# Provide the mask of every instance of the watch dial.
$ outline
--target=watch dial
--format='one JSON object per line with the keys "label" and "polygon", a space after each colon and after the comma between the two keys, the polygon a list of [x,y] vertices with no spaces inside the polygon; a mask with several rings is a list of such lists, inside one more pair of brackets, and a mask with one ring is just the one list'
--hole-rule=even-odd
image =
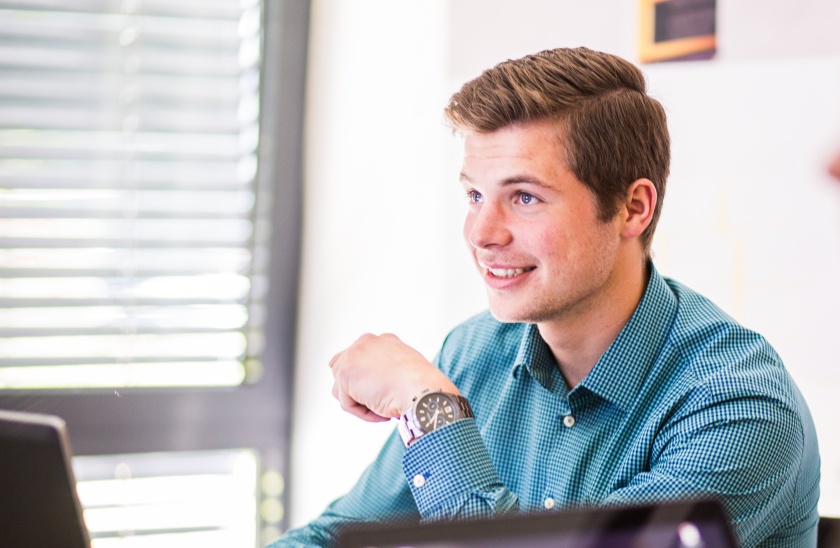
{"label": "watch dial", "polygon": [[453,403],[449,398],[442,394],[434,393],[421,398],[415,408],[415,412],[418,424],[425,431],[432,431],[439,427],[452,422],[455,420],[455,411]]}

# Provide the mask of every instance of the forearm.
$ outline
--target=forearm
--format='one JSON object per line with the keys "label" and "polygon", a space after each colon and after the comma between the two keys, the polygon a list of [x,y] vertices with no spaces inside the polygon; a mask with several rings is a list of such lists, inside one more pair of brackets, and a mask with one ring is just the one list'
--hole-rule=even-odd
{"label": "forearm", "polygon": [[[330,365],[334,378],[333,393],[346,411],[365,420],[376,421],[409,413],[404,431],[411,446],[404,454],[403,481],[410,489],[423,520],[486,516],[518,510],[518,499],[503,487],[470,413],[461,414],[462,419],[447,425],[441,414],[446,405],[441,399],[423,403],[426,397],[448,398],[447,394],[459,394],[458,388],[439,367],[438,359],[433,363],[392,335],[373,336],[368,334],[363,336],[331,360]],[[417,405],[433,414],[422,419],[415,413]]]}
{"label": "forearm", "polygon": [[265,548],[292,548],[325,547],[335,545],[336,541],[337,529],[331,527],[323,521],[324,515],[312,522],[300,528],[289,531]]}
{"label": "forearm", "polygon": [[331,504],[322,515],[306,526],[288,532],[268,548],[294,548],[310,546],[333,546],[342,527],[353,524],[402,520],[421,521],[449,520],[485,517],[519,511],[519,500],[513,493],[502,485],[479,434],[474,420],[466,419],[422,437],[406,451],[397,435],[390,438],[377,459],[350,493]]}

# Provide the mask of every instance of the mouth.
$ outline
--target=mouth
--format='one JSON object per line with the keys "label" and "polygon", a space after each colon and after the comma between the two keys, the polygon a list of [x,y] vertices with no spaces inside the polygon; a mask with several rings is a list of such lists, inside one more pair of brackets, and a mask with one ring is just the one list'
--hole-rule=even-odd
{"label": "mouth", "polygon": [[511,279],[531,271],[537,268],[533,266],[523,267],[512,267],[490,266],[480,263],[479,266],[485,270],[489,277],[501,279]]}

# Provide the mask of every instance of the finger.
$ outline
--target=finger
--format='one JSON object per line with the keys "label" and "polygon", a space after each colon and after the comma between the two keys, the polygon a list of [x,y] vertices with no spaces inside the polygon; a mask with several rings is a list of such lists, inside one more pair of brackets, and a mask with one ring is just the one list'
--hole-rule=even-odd
{"label": "finger", "polygon": [[357,401],[350,397],[344,390],[339,387],[334,387],[335,396],[341,406],[342,410],[355,414],[357,413],[352,413],[352,409],[360,405]]}
{"label": "finger", "polygon": [[368,422],[385,422],[390,420],[391,418],[383,417],[369,410],[366,410],[366,413],[362,416],[360,418]]}
{"label": "finger", "polygon": [[378,414],[366,407],[360,404],[356,404],[356,405],[353,409],[349,411],[354,415],[368,422],[381,422],[391,420],[387,417],[384,417]]}
{"label": "finger", "polygon": [[368,422],[382,422],[390,419],[383,417],[372,411],[365,406],[357,402],[350,397],[344,391],[339,391],[338,398],[343,410],[359,418]]}

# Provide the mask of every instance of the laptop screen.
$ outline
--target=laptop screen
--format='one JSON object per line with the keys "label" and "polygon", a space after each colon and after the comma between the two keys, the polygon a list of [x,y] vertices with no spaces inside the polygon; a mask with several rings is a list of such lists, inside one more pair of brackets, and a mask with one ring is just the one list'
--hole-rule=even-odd
{"label": "laptop screen", "polygon": [[18,548],[57,546],[64,548],[87,548],[90,541],[83,520],[70,461],[71,455],[63,421],[57,417],[0,410],[0,523],[0,545]]}
{"label": "laptop screen", "polygon": [[422,525],[380,525],[346,529],[340,536],[339,543],[340,548],[471,548],[475,547],[562,548],[650,547],[685,548],[735,547],[736,543],[728,521],[722,508],[716,502],[705,500],[691,500],[644,506],[614,507],[502,517],[491,520],[446,522],[439,522]]}

